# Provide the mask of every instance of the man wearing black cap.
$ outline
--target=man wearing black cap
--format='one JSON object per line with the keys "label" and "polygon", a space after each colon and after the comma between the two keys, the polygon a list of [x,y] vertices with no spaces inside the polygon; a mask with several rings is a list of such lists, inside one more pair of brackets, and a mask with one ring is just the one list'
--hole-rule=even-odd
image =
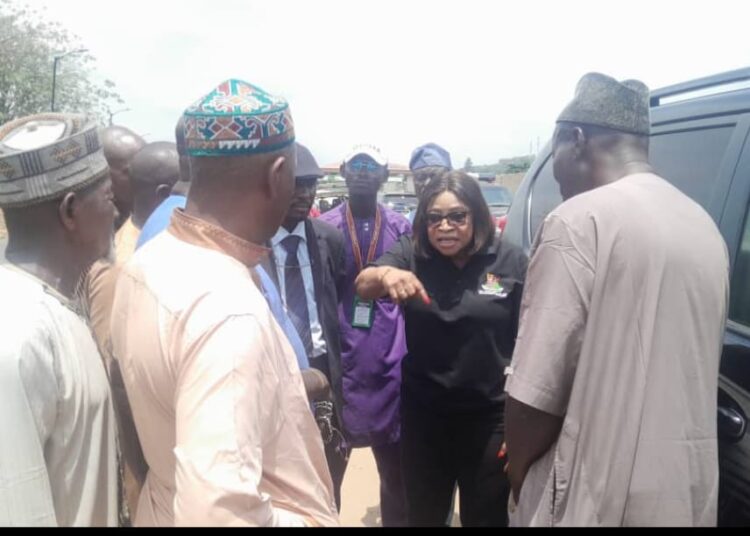
{"label": "man wearing black cap", "polygon": [[560,115],[553,143],[554,173],[565,202],[546,217],[536,241],[528,271],[513,362],[507,371],[506,433],[509,477],[513,493],[510,506],[511,525],[636,526],[699,526],[717,524],[718,456],[716,421],[718,367],[727,309],[728,259],[726,245],[710,216],[697,204],[656,174],[649,164],[649,90],[642,82],[621,82],[595,72],[582,77],[573,101]]}
{"label": "man wearing black cap", "polygon": [[344,240],[341,232],[327,223],[308,217],[315,198],[318,180],[323,174],[310,151],[301,144],[297,144],[296,188],[285,221],[271,241],[272,253],[264,267],[277,284],[287,312],[305,347],[310,367],[324,373],[331,387],[332,401],[315,402],[316,415],[323,437],[327,459],[333,482],[337,507],[341,507],[340,490],[348,460],[349,451],[344,441],[341,414],[343,402],[341,372],[341,349],[338,313],[338,293],[344,274]]}

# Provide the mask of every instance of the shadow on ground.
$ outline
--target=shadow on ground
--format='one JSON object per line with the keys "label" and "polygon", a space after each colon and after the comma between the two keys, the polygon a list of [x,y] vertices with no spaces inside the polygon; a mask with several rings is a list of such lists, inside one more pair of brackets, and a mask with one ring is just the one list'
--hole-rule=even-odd
{"label": "shadow on ground", "polygon": [[[364,527],[381,527],[382,520],[380,513],[380,509],[378,506],[368,507],[365,516],[361,520]],[[451,520],[451,527],[460,527],[460,518],[458,514],[454,513]]]}

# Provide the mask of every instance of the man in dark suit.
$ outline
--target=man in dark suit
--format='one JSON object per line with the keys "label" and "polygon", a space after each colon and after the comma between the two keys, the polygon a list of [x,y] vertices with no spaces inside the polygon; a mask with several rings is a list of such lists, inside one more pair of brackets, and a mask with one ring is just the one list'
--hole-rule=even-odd
{"label": "man in dark suit", "polygon": [[329,401],[315,403],[316,418],[320,426],[328,463],[333,481],[337,507],[341,506],[340,490],[348,460],[349,450],[344,440],[341,414],[343,401],[338,306],[339,291],[344,275],[344,238],[339,230],[319,220],[308,217],[315,198],[318,180],[323,174],[309,150],[297,143],[296,190],[284,223],[271,241],[272,253],[268,259],[266,270],[276,282],[288,313],[305,347],[311,367],[324,373],[330,385],[331,396]]}

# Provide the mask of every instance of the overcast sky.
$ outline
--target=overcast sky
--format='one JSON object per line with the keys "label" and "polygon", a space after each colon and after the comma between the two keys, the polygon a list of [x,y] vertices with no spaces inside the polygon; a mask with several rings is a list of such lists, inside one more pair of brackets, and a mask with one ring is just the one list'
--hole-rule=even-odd
{"label": "overcast sky", "polygon": [[476,164],[493,163],[499,158],[527,154],[551,135],[557,114],[572,96],[577,80],[588,71],[599,71],[620,78],[638,78],[654,88],[750,65],[750,41],[747,37],[750,2],[739,0],[682,1],[494,0],[212,0],[25,0],[31,7],[45,7],[49,18],[59,21],[75,34],[97,59],[96,66],[101,75],[114,81],[130,112],[118,114],[115,121],[145,135],[149,141],[172,140],[175,121],[183,109],[227,78],[240,78],[289,99],[299,141],[309,146],[321,164],[340,160],[354,144],[369,143],[380,147],[393,162],[407,163],[413,147],[432,140],[449,149],[457,167],[469,156]]}

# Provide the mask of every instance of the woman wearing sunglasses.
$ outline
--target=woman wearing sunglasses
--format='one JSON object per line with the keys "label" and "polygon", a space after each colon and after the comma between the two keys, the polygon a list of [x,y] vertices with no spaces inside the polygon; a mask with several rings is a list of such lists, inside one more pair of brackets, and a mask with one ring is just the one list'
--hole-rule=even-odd
{"label": "woman wearing sunglasses", "polygon": [[448,172],[432,180],[425,191],[414,220],[413,237],[404,236],[390,251],[361,273],[356,282],[358,296],[369,301],[386,295],[404,306],[408,352],[403,362],[401,414],[402,460],[411,526],[439,526],[448,523],[455,486],[459,488],[462,526],[506,526],[508,487],[499,453],[503,443],[504,369],[510,362],[516,336],[523,281],[528,261],[522,250],[495,238],[491,216],[476,180],[461,172]]}

